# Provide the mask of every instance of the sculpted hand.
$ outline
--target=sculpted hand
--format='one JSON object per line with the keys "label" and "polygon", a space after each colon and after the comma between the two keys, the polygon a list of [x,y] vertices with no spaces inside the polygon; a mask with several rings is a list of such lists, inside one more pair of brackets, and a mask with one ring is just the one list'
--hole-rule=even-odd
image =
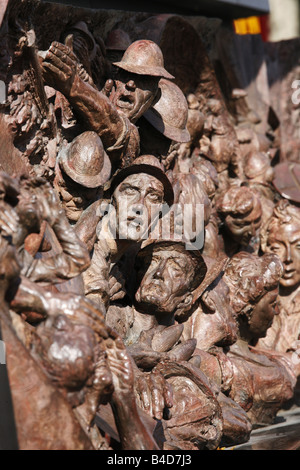
{"label": "sculpted hand", "polygon": [[145,332],[140,335],[139,341],[130,347],[129,350],[137,365],[142,368],[147,369],[154,367],[162,360],[183,361],[189,360],[195,350],[196,344],[196,340],[191,339],[180,343],[180,339],[183,329],[183,325],[173,325],[166,328],[154,328]]}
{"label": "sculpted hand", "polygon": [[104,88],[103,86],[102,92],[105,96],[109,97],[113,87],[114,83],[112,79],[108,79],[105,83]]}
{"label": "sculpted hand", "polygon": [[17,202],[17,197],[19,194],[19,188],[17,180],[16,180],[4,172],[0,172],[0,232],[5,236],[13,236],[17,232],[19,221],[17,214],[13,208],[6,202],[4,200],[5,197],[12,198]]}
{"label": "sculpted hand", "polygon": [[113,301],[121,299],[126,295],[125,286],[125,280],[117,265],[115,265],[110,272],[109,283],[109,296],[111,301]]}
{"label": "sculpted hand", "polygon": [[42,63],[43,75],[46,84],[58,90],[66,96],[69,96],[70,92],[78,67],[78,59],[68,46],[55,41],[51,45]]}
{"label": "sculpted hand", "polygon": [[222,445],[234,445],[246,442],[249,438],[252,428],[251,423],[246,413],[239,405],[229,398],[222,393],[219,393],[218,397],[218,401],[222,409],[222,412],[224,425],[222,441]]}
{"label": "sculpted hand", "polygon": [[135,385],[135,390],[140,408],[142,409],[152,417],[159,420],[163,419],[163,412],[165,408],[171,408],[173,405],[173,397],[171,385],[166,381],[161,372],[155,370],[150,373],[142,373],[137,379]]}
{"label": "sculpted hand", "polygon": [[122,340],[118,335],[114,340],[110,338],[105,341],[108,364],[112,375],[114,389],[113,400],[121,402],[132,401],[134,377],[133,368],[130,356]]}

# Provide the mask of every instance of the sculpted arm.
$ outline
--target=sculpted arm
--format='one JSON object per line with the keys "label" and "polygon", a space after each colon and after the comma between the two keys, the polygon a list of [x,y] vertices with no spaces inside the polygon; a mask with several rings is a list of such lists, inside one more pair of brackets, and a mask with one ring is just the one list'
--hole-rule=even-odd
{"label": "sculpted arm", "polygon": [[119,114],[105,94],[97,90],[88,83],[84,81],[80,78],[78,61],[74,53],[65,45],[57,42],[53,42],[48,50],[42,63],[43,71],[43,76],[46,83],[64,94],[78,115],[83,121],[88,129],[95,131],[101,138],[106,148],[114,145],[120,135],[124,130],[124,120]]}

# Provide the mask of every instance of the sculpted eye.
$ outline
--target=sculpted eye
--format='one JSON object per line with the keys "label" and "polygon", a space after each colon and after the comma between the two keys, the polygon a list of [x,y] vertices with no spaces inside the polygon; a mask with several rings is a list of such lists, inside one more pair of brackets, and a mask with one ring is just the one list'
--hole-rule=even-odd
{"label": "sculpted eye", "polygon": [[163,197],[162,196],[162,195],[155,193],[149,193],[147,196],[149,200],[151,200],[153,202],[162,202]]}
{"label": "sculpted eye", "polygon": [[277,245],[273,245],[269,248],[271,248],[271,251],[275,253],[280,251],[281,247]]}
{"label": "sculpted eye", "polygon": [[122,193],[129,196],[132,195],[133,195],[137,192],[136,189],[130,186],[125,186],[127,187],[122,188]]}

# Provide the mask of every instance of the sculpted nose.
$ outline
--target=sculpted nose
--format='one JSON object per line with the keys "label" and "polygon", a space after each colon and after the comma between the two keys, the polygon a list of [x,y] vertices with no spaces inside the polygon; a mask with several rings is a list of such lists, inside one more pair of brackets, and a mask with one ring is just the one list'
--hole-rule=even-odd
{"label": "sculpted nose", "polygon": [[291,252],[291,248],[289,244],[286,246],[285,257],[285,263],[290,263],[292,260]]}
{"label": "sculpted nose", "polygon": [[144,211],[144,205],[140,203],[141,204],[134,204],[131,209],[132,209],[133,214],[135,214],[137,216],[142,216]]}

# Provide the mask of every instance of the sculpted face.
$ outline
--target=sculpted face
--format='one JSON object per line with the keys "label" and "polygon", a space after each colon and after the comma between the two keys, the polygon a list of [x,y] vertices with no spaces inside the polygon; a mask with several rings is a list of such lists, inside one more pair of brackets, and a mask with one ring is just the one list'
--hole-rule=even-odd
{"label": "sculpted face", "polygon": [[172,247],[168,249],[164,248],[163,250],[153,252],[148,259],[144,259],[143,268],[138,272],[139,282],[139,287],[136,293],[136,302],[143,304],[147,304],[159,312],[164,313],[173,313],[179,305],[185,298],[188,293],[195,270],[191,266],[191,258],[184,253],[178,252]]}
{"label": "sculpted face", "polygon": [[54,186],[59,195],[62,206],[66,213],[68,220],[72,223],[76,223],[79,219],[82,213],[87,207],[90,204],[96,200],[99,196],[101,197],[102,188],[87,188],[75,182],[65,173],[61,170],[56,169],[56,176],[54,182]]}
{"label": "sculpted face", "polygon": [[110,98],[120,114],[124,115],[126,117],[133,123],[137,121],[147,109],[149,109],[156,95],[158,88],[158,78],[154,77],[130,73],[120,69],[118,72],[115,82],[115,91]]}
{"label": "sculpted face", "polygon": [[253,311],[249,323],[250,330],[252,334],[257,338],[265,337],[268,329],[270,328],[273,322],[274,315],[279,313],[276,307],[276,305],[278,294],[278,288],[266,293],[259,301]]}
{"label": "sculpted face", "polygon": [[290,224],[276,225],[276,229],[271,230],[268,238],[267,251],[275,253],[281,260],[284,266],[284,274],[280,281],[280,285],[284,287],[295,287],[299,285],[300,281],[300,225],[295,223]]}
{"label": "sculpted face", "polygon": [[144,173],[130,175],[124,179],[115,190],[113,196],[114,205],[116,210],[116,221],[117,223],[116,232],[120,239],[125,239],[139,241],[144,238],[144,236],[151,224],[151,220],[157,216],[164,198],[164,188],[162,183],[155,177]]}
{"label": "sculpted face", "polygon": [[261,222],[261,210],[253,210],[248,216],[244,217],[233,217],[232,215],[228,215],[225,220],[226,225],[231,234],[235,241],[239,242],[242,246],[247,246],[253,236],[255,236],[258,229],[259,229]]}

